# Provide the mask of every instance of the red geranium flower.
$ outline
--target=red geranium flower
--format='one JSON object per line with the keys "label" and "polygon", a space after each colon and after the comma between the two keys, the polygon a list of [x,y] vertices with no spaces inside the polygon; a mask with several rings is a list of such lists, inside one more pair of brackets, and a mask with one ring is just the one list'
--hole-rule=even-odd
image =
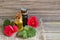
{"label": "red geranium flower", "polygon": [[5,26],[4,33],[4,34],[8,36],[12,36],[14,32],[14,29],[9,25],[7,26]]}
{"label": "red geranium flower", "polygon": [[7,25],[6,27],[5,25],[4,34],[10,37],[11,36],[16,32],[18,31],[17,25],[16,27],[14,24],[13,28],[11,25]]}
{"label": "red geranium flower", "polygon": [[30,26],[34,27],[32,28],[37,28],[38,26],[38,22],[36,17],[35,16],[31,16],[28,20],[27,24]]}

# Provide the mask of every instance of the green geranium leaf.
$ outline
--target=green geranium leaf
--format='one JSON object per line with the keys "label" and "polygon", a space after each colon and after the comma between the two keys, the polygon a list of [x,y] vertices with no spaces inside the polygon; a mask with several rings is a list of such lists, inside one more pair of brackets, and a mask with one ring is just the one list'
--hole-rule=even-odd
{"label": "green geranium leaf", "polygon": [[23,30],[17,33],[18,38],[19,37],[27,38],[27,31],[25,30]]}
{"label": "green geranium leaf", "polygon": [[18,32],[17,35],[18,36],[23,38],[27,38],[32,37],[36,35],[36,30],[33,28],[29,26],[25,26],[24,29],[24,30]]}
{"label": "green geranium leaf", "polygon": [[10,20],[8,19],[6,19],[3,24],[3,26],[9,25],[10,24]]}

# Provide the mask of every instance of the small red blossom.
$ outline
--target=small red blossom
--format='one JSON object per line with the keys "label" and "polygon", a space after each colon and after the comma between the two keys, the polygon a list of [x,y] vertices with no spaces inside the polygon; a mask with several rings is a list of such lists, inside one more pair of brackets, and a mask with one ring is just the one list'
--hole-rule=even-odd
{"label": "small red blossom", "polygon": [[12,36],[14,33],[18,31],[17,25],[16,27],[14,24],[13,28],[11,25],[7,25],[6,27],[5,25],[4,34],[7,36]]}
{"label": "small red blossom", "polygon": [[27,24],[30,26],[34,27],[32,28],[37,28],[38,26],[38,22],[36,17],[35,16],[31,16],[28,20]]}
{"label": "small red blossom", "polygon": [[14,32],[13,28],[9,25],[7,26],[5,26],[4,33],[4,34],[8,36],[12,36]]}

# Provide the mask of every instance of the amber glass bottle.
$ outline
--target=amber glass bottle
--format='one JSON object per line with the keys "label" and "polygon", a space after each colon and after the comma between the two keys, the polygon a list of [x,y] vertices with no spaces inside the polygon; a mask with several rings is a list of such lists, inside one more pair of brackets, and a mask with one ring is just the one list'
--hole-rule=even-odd
{"label": "amber glass bottle", "polygon": [[19,32],[20,31],[23,30],[23,25],[22,16],[21,12],[17,12],[16,16],[15,17],[15,23],[18,27]]}
{"label": "amber glass bottle", "polygon": [[21,8],[21,12],[23,17],[22,20],[23,18],[23,26],[27,25],[28,18],[28,14],[27,9],[23,8]]}

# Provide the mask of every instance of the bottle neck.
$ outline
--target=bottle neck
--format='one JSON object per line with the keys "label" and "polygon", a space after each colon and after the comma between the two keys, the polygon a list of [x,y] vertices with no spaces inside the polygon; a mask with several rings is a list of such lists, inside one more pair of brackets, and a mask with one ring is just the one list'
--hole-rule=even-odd
{"label": "bottle neck", "polygon": [[22,11],[22,15],[28,15],[28,12],[24,13]]}

